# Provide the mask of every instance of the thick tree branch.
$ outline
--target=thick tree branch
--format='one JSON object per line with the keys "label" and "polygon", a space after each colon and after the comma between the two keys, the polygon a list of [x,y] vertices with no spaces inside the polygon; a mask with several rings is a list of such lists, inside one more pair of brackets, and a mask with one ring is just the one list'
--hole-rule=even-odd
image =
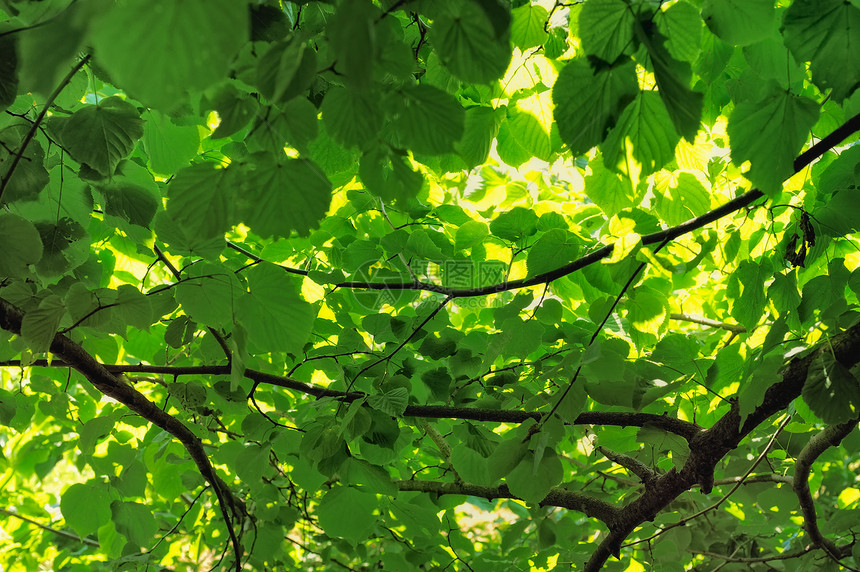
{"label": "thick tree branch", "polygon": [[[107,369],[78,344],[61,334],[56,334],[51,344],[50,352],[78,371],[103,394],[114,399],[149,421],[172,435],[185,447],[204,479],[212,485],[217,497],[233,547],[236,559],[236,571],[240,570],[242,549],[233,527],[233,516],[243,515],[244,511],[240,501],[233,496],[228,486],[215,472],[208,459],[200,439],[180,421],[163,411],[131,386],[118,380],[116,375]],[[5,299],[0,298],[0,328],[20,335],[23,316],[23,312]]]}
{"label": "thick tree branch", "polygon": [[831,541],[823,536],[818,526],[814,503],[809,486],[809,479],[812,466],[819,456],[832,446],[837,446],[852,431],[857,427],[858,418],[844,423],[827,427],[811,438],[798,456],[795,465],[795,472],[793,482],[793,489],[798,498],[804,518],[804,527],[809,535],[811,540],[815,546],[824,548],[827,553],[834,558],[839,559],[839,548]]}
{"label": "thick tree branch", "polygon": [[[578,511],[589,517],[598,519],[612,528],[619,515],[619,509],[613,505],[585,494],[560,488],[553,488],[539,504],[543,506],[553,506]],[[394,482],[400,491],[416,491],[443,495],[447,494],[470,495],[491,500],[499,498],[519,499],[509,491],[507,485],[495,486],[486,486],[463,483],[428,481],[407,480]]]}
{"label": "thick tree branch", "polygon": [[626,506],[622,508],[617,527],[606,536],[592,555],[583,570],[587,572],[594,572],[600,569],[610,556],[619,556],[622,542],[640,525],[651,520],[682,493],[699,483],[703,493],[709,493],[714,483],[714,470],[716,465],[724,456],[737,447],[744,437],[774,414],[787,408],[792,401],[800,395],[807,376],[809,366],[821,351],[832,352],[834,357],[848,368],[860,361],[860,323],[846,331],[831,338],[826,345],[817,348],[806,355],[792,359],[782,371],[782,381],[774,384],[766,391],[762,403],[749,414],[742,425],[738,402],[732,403],[731,408],[710,428],[694,435],[690,441],[690,453],[684,466],[680,471],[671,470],[656,479],[652,487]]}

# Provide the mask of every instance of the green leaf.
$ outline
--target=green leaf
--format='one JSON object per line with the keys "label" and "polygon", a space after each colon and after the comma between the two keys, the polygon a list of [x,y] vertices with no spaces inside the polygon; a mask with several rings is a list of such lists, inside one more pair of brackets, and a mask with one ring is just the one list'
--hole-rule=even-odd
{"label": "green leaf", "polygon": [[[700,182],[693,174],[686,172],[681,172],[678,176],[676,184],[672,186],[663,186],[658,180],[657,187],[664,193],[657,196],[656,210],[662,220],[671,225],[676,225],[703,214],[709,210],[711,206],[710,195]],[[667,179],[665,183],[671,183]]]}
{"label": "green leaf", "polygon": [[515,241],[535,234],[538,220],[537,215],[531,210],[520,207],[516,207],[497,216],[490,224],[490,231],[494,236],[508,240]]}
{"label": "green leaf", "polygon": [[776,24],[774,4],[771,0],[706,0],[702,9],[702,17],[713,33],[729,44],[744,46],[752,44],[765,38],[771,33]]}
{"label": "green leaf", "polygon": [[149,167],[155,172],[164,175],[173,174],[188,163],[197,153],[200,142],[200,136],[196,125],[184,126],[176,125],[166,116],[155,110],[148,112],[143,134],[143,143],[150,159]]}
{"label": "green leaf", "polygon": [[136,143],[144,134],[144,123],[135,107],[118,96],[114,96],[103,100],[97,105],[88,105],[76,112],[62,123],[61,141],[76,160],[89,166],[105,176],[112,175],[120,161],[131,153]]}
{"label": "green leaf", "polygon": [[465,110],[464,130],[462,136],[454,145],[456,151],[466,164],[467,168],[471,169],[485,162],[489,154],[496,131],[495,113],[493,107],[477,106]]}
{"label": "green leaf", "polygon": [[[508,108],[508,114],[503,127],[507,128],[518,145],[529,157],[533,156],[549,162],[552,149],[551,135],[552,111],[552,105],[549,91],[534,96],[518,99],[515,106]],[[501,137],[499,152],[501,153]]]}
{"label": "green leaf", "polygon": [[[14,35],[18,41],[19,74],[22,83],[33,87],[33,91],[45,95],[50,94],[70,67],[81,49],[81,43],[85,39],[89,21],[98,16],[100,9],[97,5],[89,3],[74,3],[62,11],[58,11],[59,5],[54,5],[41,17],[37,17],[38,25],[22,29]],[[62,94],[57,101],[62,100]]]}
{"label": "green leaf", "polygon": [[161,203],[161,197],[150,189],[133,183],[126,178],[117,177],[113,181],[97,185],[97,189],[105,198],[105,205],[104,210],[105,214],[114,216],[137,226],[148,228]]}
{"label": "green leaf", "polygon": [[23,277],[29,274],[29,266],[37,263],[42,258],[43,248],[41,238],[39,233],[35,226],[27,220],[14,214],[0,213],[0,251],[3,255],[0,259],[0,276],[7,277]]}
{"label": "green leaf", "polygon": [[331,199],[331,183],[314,163],[306,159],[279,159],[266,153],[257,153],[250,158],[242,182],[240,206],[240,218],[260,236],[290,236],[291,230],[305,236],[316,227],[328,209]]}
{"label": "green leaf", "polygon": [[284,352],[299,355],[311,333],[316,313],[313,307],[302,299],[299,294],[300,282],[273,264],[263,263],[250,268],[244,273],[250,288],[250,295],[242,297],[238,302],[237,313],[237,322],[241,323],[248,332],[248,339],[251,347],[260,352]]}
{"label": "green leaf", "polygon": [[205,237],[186,230],[185,226],[175,221],[169,213],[162,211],[156,215],[153,225],[153,229],[159,240],[170,246],[171,252],[192,254],[209,259],[217,259],[225,245],[222,236],[210,237]]}
{"label": "green leaf", "polygon": [[374,25],[381,15],[378,9],[366,0],[344,3],[330,20],[326,29],[328,38],[331,43],[333,54],[337,62],[336,67],[346,78],[349,84],[357,88],[364,88],[372,81],[373,65],[377,56],[377,33]]}
{"label": "green leaf", "polygon": [[257,82],[261,92],[266,98],[275,103],[286,102],[306,90],[312,81],[316,66],[316,52],[305,43],[295,39],[291,39],[273,44],[260,60],[257,72]]}
{"label": "green leaf", "polygon": [[141,548],[150,545],[158,529],[158,522],[152,518],[152,511],[151,507],[135,502],[123,502],[117,501],[111,504],[113,522],[116,526],[118,531],[125,536],[132,543]]}
{"label": "green leaf", "polygon": [[406,157],[400,154],[388,153],[382,148],[376,148],[362,156],[359,168],[359,175],[366,188],[387,202],[399,205],[404,205],[419,192],[424,182],[424,178],[421,173],[413,169]]}
{"label": "green leaf", "polygon": [[760,77],[765,80],[776,80],[782,88],[788,89],[793,82],[797,82],[803,75],[805,71],[797,62],[790,51],[786,49],[781,36],[774,35],[743,48],[744,57],[752,70]]}
{"label": "green leaf", "polygon": [[637,26],[638,37],[646,48],[650,58],[659,92],[668,113],[678,133],[691,143],[693,143],[700,126],[703,101],[703,94],[692,91],[689,86],[692,73],[688,62],[677,60],[671,56],[665,45],[666,39],[656,31],[649,35],[641,26]]}
{"label": "green leaf", "polygon": [[374,514],[377,503],[375,495],[363,492],[351,487],[337,486],[326,493],[318,505],[317,510],[320,525],[327,534],[333,537],[343,538],[354,545],[368,537],[374,530],[377,518]]}
{"label": "green leaf", "polygon": [[800,62],[811,61],[812,77],[821,90],[832,89],[831,97],[837,102],[841,102],[860,86],[860,60],[857,56],[857,47],[860,43],[860,8],[857,4],[840,0],[795,0],[784,14],[783,29],[786,45]]}
{"label": "green leaf", "polygon": [[396,387],[381,394],[370,395],[367,400],[368,405],[377,410],[390,415],[399,417],[405,412],[409,399],[409,393],[407,389],[403,387]]}
{"label": "green leaf", "polygon": [[189,0],[181,2],[170,0],[134,0],[111,6],[92,26],[92,39],[99,64],[105,68],[116,85],[149,106],[164,110],[172,109],[189,92],[201,91],[223,78],[233,57],[248,38],[248,10],[245,3],[231,0]]}
{"label": "green leaf", "polygon": [[[513,128],[512,123],[507,116],[500,124],[496,140],[496,150],[501,160],[506,164],[515,167],[519,167],[530,160],[533,155],[528,149],[524,148]],[[521,118],[530,124],[525,127],[530,129],[538,126],[537,121],[533,120],[530,122],[528,116]]]}
{"label": "green leaf", "polygon": [[465,113],[462,107],[454,97],[435,87],[423,85],[404,87],[401,92],[402,98],[399,102],[398,114],[394,124],[402,144],[417,153],[440,154],[454,151],[454,144],[464,135]]}
{"label": "green leaf", "polygon": [[60,509],[66,522],[78,535],[85,537],[96,532],[100,526],[109,521],[112,517],[110,496],[106,487],[95,484],[86,484],[78,483],[70,486],[61,494]]}
{"label": "green leaf", "polygon": [[359,490],[365,490],[370,493],[382,494],[386,495],[395,496],[398,490],[387,471],[383,468],[360,459],[350,458],[340,471],[344,478],[345,482],[351,485],[361,485]]}
{"label": "green leaf", "polygon": [[624,209],[634,205],[631,186],[629,180],[607,169],[601,160],[590,163],[591,174],[585,178],[585,190],[588,197],[609,217],[614,216]]}
{"label": "green leaf", "polygon": [[640,288],[630,296],[626,305],[628,311],[627,316],[633,327],[643,333],[658,334],[662,326],[668,317],[665,298],[656,293]]}
{"label": "green leaf", "polygon": [[640,92],[630,104],[626,106],[617,123],[601,146],[606,164],[611,167],[618,166],[622,172],[630,173],[634,170],[626,164],[631,155],[641,167],[640,177],[645,177],[657,171],[674,159],[674,149],[679,139],[665,106],[656,92]]}
{"label": "green leaf", "polygon": [[39,274],[47,277],[51,277],[76,268],[84,262],[89,254],[89,241],[83,238],[89,238],[80,224],[64,217],[56,223],[43,222],[35,223],[43,245],[43,255],[36,268]]}
{"label": "green leaf", "polygon": [[580,246],[576,236],[568,231],[560,229],[552,229],[543,234],[533,246],[528,251],[527,265],[529,275],[535,275],[554,270],[576,259],[580,251]]}
{"label": "green leaf", "polygon": [[731,315],[741,324],[751,331],[755,327],[763,313],[766,301],[764,286],[765,281],[770,277],[770,272],[766,270],[764,264],[758,264],[749,260],[743,260],[738,266],[737,270],[732,274],[731,282],[742,287],[742,293],[736,298]]}
{"label": "green leaf", "polygon": [[[527,458],[533,458],[528,449],[528,444],[522,441],[522,436],[513,435],[499,444],[487,459],[489,476],[493,482],[507,476]],[[533,462],[525,462],[529,467],[533,467]]]}
{"label": "green leaf", "polygon": [[543,44],[549,35],[545,29],[549,18],[549,12],[543,7],[535,4],[527,3],[512,10],[511,37],[513,44],[523,51]]}
{"label": "green leaf", "polygon": [[517,317],[513,317],[503,322],[501,328],[503,332],[509,333],[509,340],[505,348],[505,352],[509,355],[523,359],[540,348],[545,330],[544,326],[534,320],[529,320],[524,322]]}
{"label": "green leaf", "polygon": [[[45,156],[41,144],[36,140],[31,140],[17,164],[14,171],[8,181],[2,195],[2,204],[8,204],[17,201],[34,201],[38,199],[41,192],[49,183],[49,176],[44,164]],[[0,181],[5,181],[28,129],[24,125],[6,128],[0,132]]]}
{"label": "green leaf", "polygon": [[591,0],[586,2],[579,16],[579,28],[583,47],[587,53],[611,64],[628,49],[632,51],[633,43],[633,34],[634,14],[629,5],[622,0]]}
{"label": "green leaf", "polygon": [[169,346],[177,349],[191,342],[196,331],[196,324],[186,316],[181,315],[170,321],[165,331],[165,341]]}
{"label": "green leaf", "polygon": [[184,408],[193,409],[205,405],[206,403],[207,392],[205,387],[197,383],[190,382],[190,383],[173,382],[167,385],[171,397],[178,399]]}
{"label": "green leaf", "polygon": [[453,448],[451,455],[451,461],[458,474],[465,482],[475,484],[487,486],[491,486],[494,482],[490,477],[488,464],[486,459],[479,453],[467,446],[460,446]]}
{"label": "green leaf", "polygon": [[796,276],[792,273],[783,274],[778,273],[774,275],[774,279],[767,289],[767,296],[774,304],[781,314],[796,311],[801,301],[801,296],[797,286]]}
{"label": "green leaf", "polygon": [[697,9],[688,2],[681,1],[670,6],[668,10],[658,11],[655,16],[659,32],[667,38],[666,47],[671,55],[676,59],[691,62],[695,62],[702,49],[703,21]]}
{"label": "green leaf", "polygon": [[303,153],[307,152],[310,142],[317,138],[319,123],[317,117],[318,111],[311,102],[304,98],[293,98],[289,102],[282,104],[277,108],[269,108],[260,114],[257,121],[253,125],[245,141],[250,151],[264,150],[280,154],[286,146],[294,147]]}
{"label": "green leaf", "polygon": [[752,164],[746,175],[749,180],[763,192],[775,195],[782,187],[782,182],[794,173],[793,162],[806,140],[810,130],[818,118],[818,105],[810,99],[794,95],[776,87],[760,101],[739,103],[729,118],[727,129],[731,142],[732,160],[737,166],[748,160]]}
{"label": "green leaf", "polygon": [[336,141],[347,147],[357,146],[362,147],[368,146],[375,138],[383,125],[383,114],[380,109],[378,98],[374,93],[352,93],[342,88],[332,88],[327,92],[321,108],[324,123],[328,134]]}
{"label": "green leaf", "polygon": [[857,199],[857,189],[848,189],[836,193],[827,203],[816,209],[813,213],[814,219],[820,223],[820,227],[826,235],[836,237],[845,235],[860,228],[860,203]]}
{"label": "green leaf", "polygon": [[240,299],[245,293],[238,280],[232,272],[219,265],[207,262],[202,262],[191,267],[175,289],[176,300],[180,303],[183,309],[196,321],[212,326],[231,330],[234,321],[233,316],[233,309]]}
{"label": "green leaf", "polygon": [[502,77],[506,70],[511,59],[510,42],[510,14],[501,4],[485,9],[481,4],[493,4],[493,2],[464,1],[447,3],[445,10],[434,20],[430,39],[442,63],[453,75],[466,82],[485,84]]}
{"label": "green leaf", "polygon": [[612,68],[604,68],[596,72],[583,60],[572,60],[562,68],[553,87],[552,96],[555,107],[554,114],[562,140],[568,145],[573,156],[581,155],[602,142],[608,130],[614,126],[626,104],[634,98],[638,92],[638,87],[633,63],[629,62]]}
{"label": "green leaf", "polygon": [[529,452],[505,478],[511,493],[531,504],[537,504],[545,498],[552,488],[560,483],[564,473],[562,465],[554,450],[547,448],[536,467],[534,453]]}
{"label": "green leaf", "polygon": [[490,234],[486,224],[478,221],[470,220],[461,225],[456,231],[455,240],[455,245],[458,250],[469,248],[481,243]]}
{"label": "green leaf", "polygon": [[140,330],[148,330],[153,321],[152,308],[148,297],[134,286],[129,284],[122,284],[117,289],[117,293],[116,306],[113,310],[120,318],[124,322]]}
{"label": "green leaf", "polygon": [[175,222],[183,226],[184,230],[190,234],[206,239],[222,236],[235,222],[235,204],[238,194],[233,170],[221,168],[216,163],[206,162],[189,166],[179,171],[169,184],[167,189],[168,193],[167,211]]}
{"label": "green leaf", "polygon": [[56,333],[61,319],[65,313],[65,307],[62,300],[59,296],[52,294],[40,301],[38,307],[27,312],[23,318],[21,328],[21,336],[27,342],[28,346],[33,353],[39,353],[48,351]]}
{"label": "green leaf", "polygon": [[14,102],[17,96],[18,88],[18,59],[16,41],[15,37],[11,35],[0,37],[0,111],[4,111],[8,107]]}
{"label": "green leaf", "polygon": [[828,351],[822,351],[813,361],[810,365],[802,392],[803,399],[809,406],[811,410],[827,424],[833,425],[846,422],[856,417],[856,412],[860,407],[860,384],[853,374]]}
{"label": "green leaf", "polygon": [[441,250],[431,238],[427,231],[420,229],[410,234],[406,246],[409,251],[420,259],[427,261],[440,261],[444,259],[444,255]]}
{"label": "green leaf", "polygon": [[228,137],[238,131],[247,124],[254,116],[258,104],[250,97],[243,94],[231,84],[225,84],[214,94],[206,107],[217,111],[220,122],[210,137],[216,139]]}

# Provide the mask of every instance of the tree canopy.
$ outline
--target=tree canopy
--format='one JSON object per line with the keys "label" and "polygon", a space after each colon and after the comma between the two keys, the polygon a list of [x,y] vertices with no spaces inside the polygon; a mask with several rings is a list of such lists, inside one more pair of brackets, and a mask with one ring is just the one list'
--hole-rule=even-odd
{"label": "tree canopy", "polygon": [[0,566],[5,570],[610,570],[857,570],[860,566],[860,490],[855,477],[860,461],[860,189],[860,3],[856,0],[296,0],[0,0]]}

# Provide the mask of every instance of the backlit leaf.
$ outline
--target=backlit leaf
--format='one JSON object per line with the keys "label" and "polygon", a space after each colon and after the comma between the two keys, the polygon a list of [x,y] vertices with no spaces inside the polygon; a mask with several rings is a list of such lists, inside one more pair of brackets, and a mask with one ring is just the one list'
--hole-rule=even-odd
{"label": "backlit leaf", "polygon": [[797,96],[780,89],[775,89],[759,101],[738,104],[729,119],[727,130],[731,139],[732,161],[738,165],[750,160],[751,166],[745,176],[764,193],[774,194],[780,190],[783,181],[793,173],[793,162],[818,117],[818,105],[808,98]]}

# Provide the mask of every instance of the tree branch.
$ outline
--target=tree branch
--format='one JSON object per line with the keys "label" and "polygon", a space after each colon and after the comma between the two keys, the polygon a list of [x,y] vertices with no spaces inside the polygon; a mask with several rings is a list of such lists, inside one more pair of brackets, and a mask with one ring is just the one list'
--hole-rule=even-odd
{"label": "tree branch", "polygon": [[814,546],[823,548],[831,557],[838,560],[839,548],[831,541],[823,536],[818,526],[814,503],[809,486],[809,479],[812,466],[816,459],[830,447],[838,445],[857,426],[858,418],[844,423],[827,427],[817,434],[813,436],[799,454],[795,463],[795,472],[793,482],[793,489],[799,500],[800,506],[804,519],[804,526]]}
{"label": "tree branch", "polygon": [[89,546],[97,548],[101,546],[98,541],[85,537],[80,537],[79,535],[55,528],[42,524],[34,520],[4,508],[0,507],[0,514],[15,518],[37,527],[53,534],[72,540],[78,541]]}
{"label": "tree branch", "polygon": [[[620,513],[620,509],[613,505],[585,494],[556,487],[552,489],[540,503],[540,506],[553,506],[578,511],[589,517],[598,519],[608,526],[613,527]],[[499,498],[519,499],[512,494],[506,485],[495,486],[487,486],[464,483],[407,480],[394,482],[400,491],[414,491],[432,493],[440,495],[451,494],[474,496],[491,500]]]}
{"label": "tree branch", "polygon": [[634,458],[627,455],[614,452],[602,446],[598,446],[597,450],[608,459],[626,469],[638,477],[646,487],[657,477],[657,473],[646,465]]}
{"label": "tree branch", "polygon": [[[238,516],[245,513],[241,501],[234,497],[228,486],[215,472],[207,457],[201,440],[181,422],[165,412],[128,384],[120,382],[113,372],[109,371],[81,346],[62,334],[56,334],[50,346],[50,352],[78,371],[103,394],[114,399],[149,421],[172,435],[185,447],[204,479],[212,485],[218,500],[228,531],[236,558],[236,571],[240,571],[242,549],[233,527],[231,515]],[[20,336],[23,312],[5,299],[0,298],[0,327]]]}
{"label": "tree branch", "polygon": [[430,437],[449,466],[455,478],[456,482],[463,483],[462,479],[455,469],[451,459],[452,451],[451,447],[435,427],[428,423],[425,418],[418,418],[418,426]]}
{"label": "tree branch", "polygon": [[592,555],[583,570],[587,572],[597,572],[611,555],[618,556],[624,539],[643,523],[651,520],[682,493],[699,483],[703,493],[710,493],[714,482],[714,468],[727,453],[736,448],[744,437],[774,414],[787,408],[792,401],[799,396],[805,383],[809,366],[822,350],[829,352],[847,368],[860,362],[860,324],[856,324],[846,331],[832,337],[826,345],[822,345],[805,355],[792,359],[782,371],[782,381],[776,383],[766,390],[762,403],[748,415],[742,426],[738,402],[732,403],[731,408],[710,428],[697,433],[690,441],[690,453],[681,471],[671,470],[656,479],[652,487],[621,509],[618,526],[607,535]]}
{"label": "tree branch", "polygon": [[736,333],[743,333],[748,330],[743,326],[738,324],[731,324],[711,319],[706,317],[698,316],[682,313],[670,313],[670,319],[678,321],[686,321],[716,328],[724,329]]}
{"label": "tree branch", "polygon": [[[574,425],[600,425],[626,427],[652,426],[678,435],[689,441],[703,429],[696,424],[665,415],[647,413],[609,412],[582,412],[574,421]],[[545,416],[546,412],[502,409],[487,409],[434,405],[408,405],[403,417],[445,418],[504,423],[522,423],[530,419],[539,421]],[[296,391],[319,398],[328,397],[348,402],[367,397],[363,392],[347,392],[330,389],[282,376],[246,368],[244,376],[256,383],[277,386]],[[205,366],[174,366],[107,364],[103,368],[112,373],[149,373],[175,376],[186,375],[230,375],[229,365]],[[75,367],[66,361],[37,359],[26,367]],[[25,367],[19,359],[0,362],[0,367]]]}

